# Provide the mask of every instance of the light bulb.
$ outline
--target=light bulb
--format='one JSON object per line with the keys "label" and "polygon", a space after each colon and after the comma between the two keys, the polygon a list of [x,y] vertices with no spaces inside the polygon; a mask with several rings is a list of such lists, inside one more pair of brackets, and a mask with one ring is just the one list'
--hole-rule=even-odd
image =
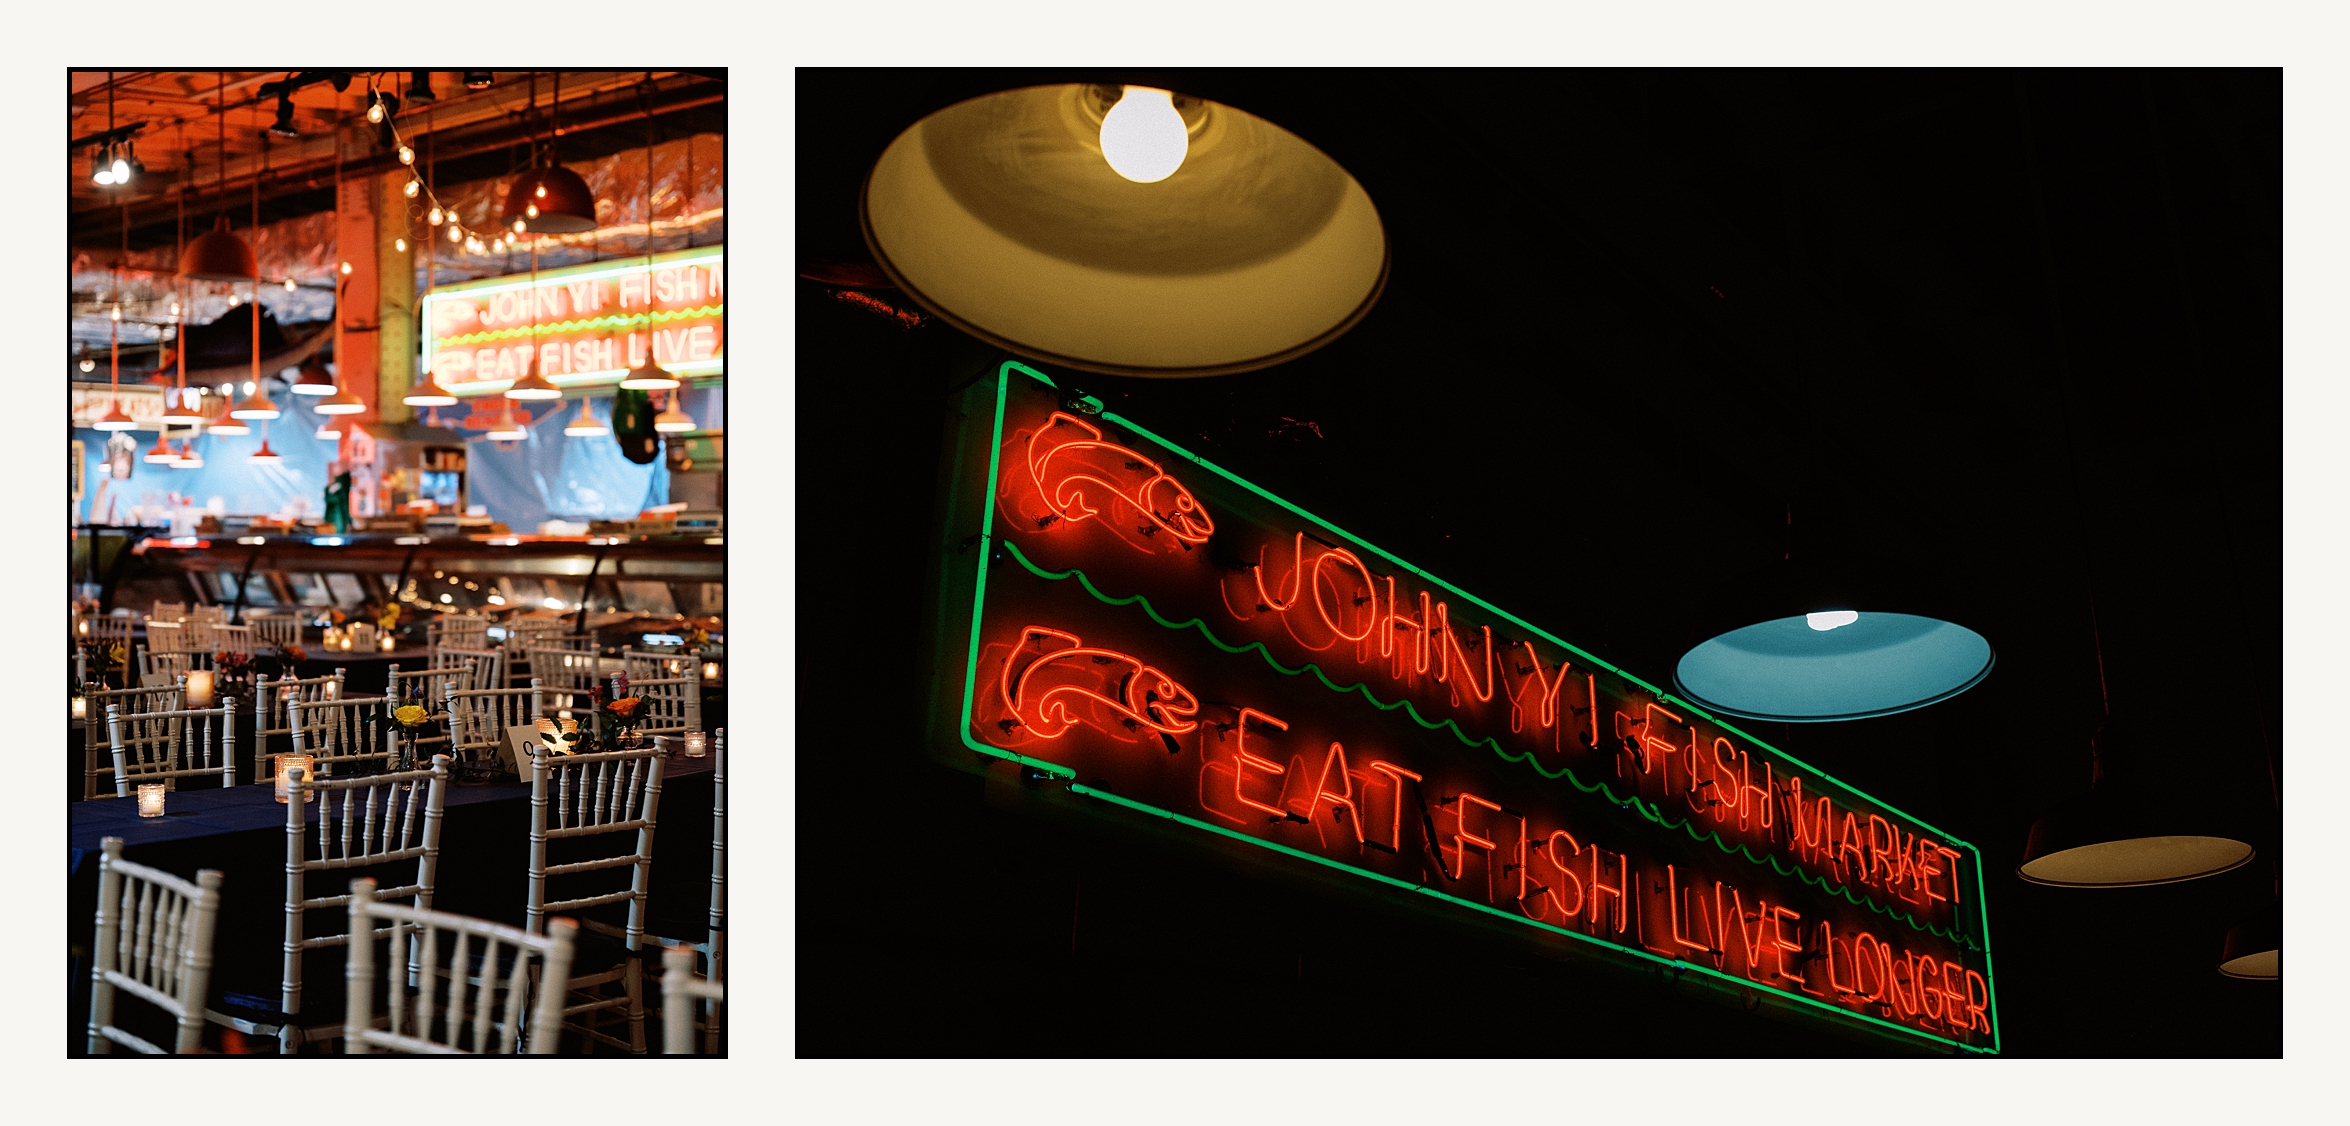
{"label": "light bulb", "polygon": [[130,169],[126,160],[118,155],[110,167],[114,183],[127,183],[130,173]]}
{"label": "light bulb", "polygon": [[85,358],[79,362],[80,370],[86,373],[93,371],[95,366],[94,360]]}
{"label": "light bulb", "polygon": [[283,281],[284,288],[289,292],[295,291],[297,287],[296,281],[289,277]]}
{"label": "light bulb", "polygon": [[352,271],[352,265],[346,261],[340,264],[340,272],[345,275],[349,275]]}
{"label": "light bulb", "polygon": [[395,251],[404,252],[408,249],[407,241],[403,238],[395,238]]}
{"label": "light bulb", "polygon": [[227,297],[227,307],[234,308],[240,304],[241,299],[238,295],[232,293]]}
{"label": "light bulb", "polygon": [[547,193],[542,183],[534,189],[536,198],[544,198]]}
{"label": "light bulb", "polygon": [[1126,86],[1120,101],[1107,112],[1101,124],[1100,142],[1105,160],[1117,174],[1133,182],[1152,183],[1168,178],[1179,169],[1188,152],[1188,132],[1180,113],[1173,107],[1170,91],[1146,87]]}
{"label": "light bulb", "polygon": [[112,320],[117,321],[121,319],[119,303],[112,307],[110,315]]}
{"label": "light bulb", "polygon": [[[539,213],[535,203],[527,205],[525,214],[526,218],[537,218]],[[517,228],[520,229],[519,223]]]}
{"label": "light bulb", "polygon": [[1846,610],[1807,613],[1806,618],[1809,628],[1815,631],[1825,632],[1856,622],[1860,616],[1858,612]]}
{"label": "light bulb", "polygon": [[461,242],[462,237],[462,229],[452,224],[448,231],[448,238],[453,243]]}
{"label": "light bulb", "polygon": [[220,394],[225,397],[233,393],[233,384],[229,383],[225,383],[220,386]]}
{"label": "light bulb", "polygon": [[385,117],[382,103],[378,102],[370,105],[367,112],[367,120],[371,123],[381,123]]}
{"label": "light bulb", "polygon": [[430,209],[427,216],[429,225],[438,226],[443,222],[444,217],[442,209],[436,205]]}
{"label": "light bulb", "polygon": [[398,154],[400,162],[404,165],[412,164],[414,159],[414,151],[410,146],[403,145],[398,148]]}
{"label": "light bulb", "polygon": [[244,393],[249,396],[255,393],[258,385],[253,381],[247,381],[243,386]]}
{"label": "light bulb", "polygon": [[517,233],[523,233],[526,229],[526,224],[522,219],[517,219],[513,225],[513,230]]}
{"label": "light bulb", "polygon": [[176,317],[180,314],[180,304],[175,298],[171,303],[169,309],[171,316]]}
{"label": "light bulb", "polygon": [[412,179],[404,185],[403,191],[406,197],[413,198],[417,196],[421,190],[421,184],[417,181]]}

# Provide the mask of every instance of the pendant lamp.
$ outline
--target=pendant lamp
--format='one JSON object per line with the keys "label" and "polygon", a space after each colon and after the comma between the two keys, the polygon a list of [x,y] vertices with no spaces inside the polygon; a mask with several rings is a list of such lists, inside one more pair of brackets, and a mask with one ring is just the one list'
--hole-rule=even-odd
{"label": "pendant lamp", "polygon": [[2251,980],[2279,980],[2281,976],[2281,901],[2272,901],[2260,914],[2231,928],[2225,936],[2218,971],[2225,976]]}
{"label": "pendant lamp", "polygon": [[695,420],[679,408],[677,392],[673,389],[670,394],[667,408],[655,416],[654,429],[659,432],[670,433],[690,431],[698,428]]}
{"label": "pendant lamp", "polygon": [[[554,71],[554,100],[550,107],[546,167],[523,172],[509,187],[498,225],[505,229],[536,234],[570,234],[591,231],[597,227],[595,197],[582,177],[560,165],[554,157],[560,107],[560,70]],[[531,101],[535,105],[535,73],[531,85]]]}
{"label": "pendant lamp", "polygon": [[528,435],[527,427],[512,406],[507,406],[500,417],[485,435],[489,441],[517,441],[526,439]]}
{"label": "pendant lamp", "polygon": [[156,444],[145,452],[142,459],[149,464],[171,464],[177,460],[177,455],[166,440],[164,434],[159,430]]}
{"label": "pendant lamp", "polygon": [[289,389],[295,395],[324,397],[333,394],[336,389],[335,379],[315,353],[298,367],[296,378]]}
{"label": "pendant lamp", "polygon": [[314,433],[314,438],[324,440],[338,440],[344,435],[338,422],[332,416],[323,421]]}
{"label": "pendant lamp", "polygon": [[[93,423],[96,429],[103,431],[121,431],[135,428],[136,422],[121,409],[119,395],[119,304],[110,324],[110,406],[108,412]],[[115,281],[117,301],[120,293],[118,276]]]}
{"label": "pendant lamp", "polygon": [[565,425],[564,434],[568,437],[597,437],[610,433],[610,429],[590,412],[590,400],[583,397],[580,401],[580,409],[578,417]]}
{"label": "pendant lamp", "polygon": [[250,435],[252,431],[251,427],[241,420],[224,416],[223,418],[208,425],[207,430],[213,435],[226,437],[238,437]]}
{"label": "pendant lamp", "polygon": [[163,422],[170,425],[196,426],[202,424],[204,416],[187,402],[191,397],[183,386],[166,394],[171,400],[162,417]]}
{"label": "pendant lamp", "polygon": [[363,413],[367,408],[365,401],[351,392],[338,387],[332,395],[318,401],[313,408],[318,414],[331,416]]}
{"label": "pendant lamp", "polygon": [[180,458],[173,463],[173,467],[177,469],[201,469],[205,465],[202,457],[195,447],[193,438],[182,443]]}
{"label": "pendant lamp", "polygon": [[1785,723],[1843,721],[1889,715],[1931,705],[1964,692],[1989,676],[1995,657],[1988,641],[1970,629],[1931,615],[1903,611],[1920,598],[1916,590],[1896,593],[1885,577],[1856,574],[1854,568],[1813,562],[1809,552],[1723,584],[1691,601],[1674,678],[1677,693],[1709,712],[1753,720]]}
{"label": "pendant lamp", "polygon": [[267,396],[264,389],[256,379],[254,392],[233,406],[229,412],[231,418],[248,420],[268,420],[280,417],[281,412]]}
{"label": "pendant lamp", "polygon": [[270,448],[265,437],[262,442],[260,448],[250,456],[249,460],[256,463],[269,464],[277,464],[283,459]]}
{"label": "pendant lamp", "polygon": [[1328,344],[1360,321],[1379,298],[1388,275],[1389,249],[1377,208],[1355,178],[1318,148],[1268,120],[1227,105],[1148,88],[1066,83],[1003,91],[949,106],[911,125],[886,148],[867,178],[860,207],[866,244],[894,284],[941,319],[1013,353],[1087,371],[1146,377],[1192,377],[1250,371],[1285,362]]}
{"label": "pendant lamp", "polygon": [[[217,218],[214,230],[200,236],[183,249],[176,276],[185,279],[220,281],[245,281],[259,275],[256,253],[251,245],[231,232],[227,215],[223,213]],[[220,77],[219,102],[215,115],[218,127],[220,160],[219,184],[225,186],[225,73]]]}
{"label": "pendant lamp", "polygon": [[562,391],[537,373],[535,362],[529,370],[503,393],[504,398],[518,400],[537,400],[560,399]]}
{"label": "pendant lamp", "polygon": [[2219,874],[2251,862],[2255,853],[2213,808],[2212,795],[2189,772],[2160,770],[2148,761],[2144,739],[2158,737],[2158,731],[2109,718],[2092,739],[2092,783],[2089,791],[2064,802],[2032,825],[2018,875],[2029,882],[2062,887],[2137,887],[2177,882]]}
{"label": "pendant lamp", "polygon": [[403,397],[403,403],[412,406],[448,406],[457,404],[457,398],[440,385],[429,369],[423,382],[412,387]]}
{"label": "pendant lamp", "polygon": [[[654,354],[654,334],[647,332],[644,362],[625,374],[619,385],[623,389],[644,391],[673,389],[680,385],[680,380],[659,365]],[[645,268],[649,276],[653,251],[653,163],[655,143],[653,119],[647,111],[647,166],[645,184]],[[650,71],[645,82],[650,85]],[[681,197],[681,210],[686,206]]]}
{"label": "pendant lamp", "polygon": [[136,428],[136,421],[120,410],[119,401],[110,404],[110,410],[93,424],[95,429],[106,431],[130,430]]}

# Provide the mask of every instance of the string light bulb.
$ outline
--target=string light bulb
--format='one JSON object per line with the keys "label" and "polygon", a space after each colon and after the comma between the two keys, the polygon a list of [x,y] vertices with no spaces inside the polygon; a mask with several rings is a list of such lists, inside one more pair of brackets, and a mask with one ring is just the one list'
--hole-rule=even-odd
{"label": "string light bulb", "polygon": [[541,184],[535,188],[535,194],[536,198],[545,198],[547,194],[545,186]]}
{"label": "string light bulb", "polygon": [[421,185],[419,181],[411,179],[404,186],[403,191],[405,196],[409,198],[414,198],[420,194],[421,190]]}
{"label": "string light bulb", "polygon": [[395,251],[399,252],[403,252],[407,251],[408,247],[407,241],[403,238],[396,238],[394,245]]}
{"label": "string light bulb", "polygon": [[429,225],[437,227],[442,224],[444,217],[442,209],[436,205],[429,210],[427,217]]}
{"label": "string light bulb", "polygon": [[448,229],[448,239],[453,243],[461,242],[462,238],[462,231],[460,227],[453,224]]}
{"label": "string light bulb", "polygon": [[384,119],[384,109],[381,101],[370,103],[366,116],[369,123],[381,123]]}
{"label": "string light bulb", "polygon": [[404,144],[398,148],[398,156],[400,161],[404,166],[413,164],[415,153],[411,147]]}
{"label": "string light bulb", "polygon": [[527,231],[527,223],[523,220],[519,219],[514,222],[512,229],[515,233],[519,234]]}
{"label": "string light bulb", "polygon": [[289,277],[284,279],[283,286],[286,291],[291,292],[295,291],[297,287],[296,280]]}
{"label": "string light bulb", "polygon": [[[538,217],[539,212],[537,207],[534,203],[526,206],[525,215],[525,219]],[[519,221],[516,225],[517,232],[524,229],[524,224]]]}
{"label": "string light bulb", "polygon": [[227,297],[227,306],[230,308],[237,308],[241,302],[241,299],[239,295],[232,293]]}
{"label": "string light bulb", "polygon": [[348,275],[352,273],[352,267],[349,262],[345,261],[340,264],[340,273],[344,275]]}

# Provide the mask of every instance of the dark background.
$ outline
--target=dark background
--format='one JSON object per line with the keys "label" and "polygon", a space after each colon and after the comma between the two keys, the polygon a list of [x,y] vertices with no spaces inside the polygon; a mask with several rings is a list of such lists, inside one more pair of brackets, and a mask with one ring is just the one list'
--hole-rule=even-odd
{"label": "dark background", "polygon": [[[2002,1042],[2014,1056],[2279,1056],[2281,987],[2216,974],[2222,932],[2268,899],[2279,880],[2276,731],[2281,661],[2281,80],[2278,71],[1243,72],[798,71],[797,75],[797,235],[803,275],[868,260],[856,223],[861,179],[896,132],[952,101],[1034,82],[1104,80],[1162,85],[1261,114],[1323,148],[1363,182],[1388,228],[1393,273],[1371,315],[1328,348],[1275,369],[1208,380],[1148,381],[1063,373],[1116,410],[1382,547],[1652,681],[1667,680],[1689,622],[1677,608],[1793,550],[1847,560],[1887,580],[1905,609],[1940,613],[1987,636],[1999,659],[1988,681],[1951,702],[1889,718],[1755,733],[1984,850]],[[797,1037],[808,1056],[966,1054],[1814,1055],[1903,1050],[1711,1001],[1493,929],[1077,813],[1017,784],[938,766],[921,746],[928,681],[905,666],[905,639],[929,636],[921,582],[941,551],[974,529],[939,529],[933,509],[949,389],[1004,357],[933,319],[914,329],[825,282],[800,280],[797,295],[801,474]],[[2041,888],[2014,877],[2031,820],[2088,784],[2087,743],[2109,702],[2148,733],[2149,756],[2261,854],[2235,873],[2166,887],[2102,891]],[[904,438],[886,457],[847,448],[878,428]],[[919,312],[893,290],[861,295]]]}

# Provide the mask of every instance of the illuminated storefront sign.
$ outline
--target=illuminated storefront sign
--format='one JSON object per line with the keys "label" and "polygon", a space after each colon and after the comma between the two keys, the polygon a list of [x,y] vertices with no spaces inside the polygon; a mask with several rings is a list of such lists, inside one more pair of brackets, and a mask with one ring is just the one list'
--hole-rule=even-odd
{"label": "illuminated storefront sign", "polygon": [[460,398],[502,391],[529,368],[535,339],[539,373],[558,386],[614,384],[627,371],[644,363],[648,349],[661,366],[680,376],[709,377],[724,372],[724,253],[721,247],[700,247],[641,258],[540,271],[535,289],[528,274],[437,287],[424,301],[423,318],[427,328],[423,361],[441,384]]}
{"label": "illuminated storefront sign", "polygon": [[1543,631],[1338,529],[1087,400],[1069,404],[1041,373],[1004,363],[988,410],[985,387],[973,391],[958,468],[958,535],[975,528],[967,638],[955,605],[958,726],[964,746],[1062,781],[1072,792],[1536,928],[1601,956],[1655,965],[1760,999],[1966,1052],[1996,1053],[1998,1038],[1978,851]]}

